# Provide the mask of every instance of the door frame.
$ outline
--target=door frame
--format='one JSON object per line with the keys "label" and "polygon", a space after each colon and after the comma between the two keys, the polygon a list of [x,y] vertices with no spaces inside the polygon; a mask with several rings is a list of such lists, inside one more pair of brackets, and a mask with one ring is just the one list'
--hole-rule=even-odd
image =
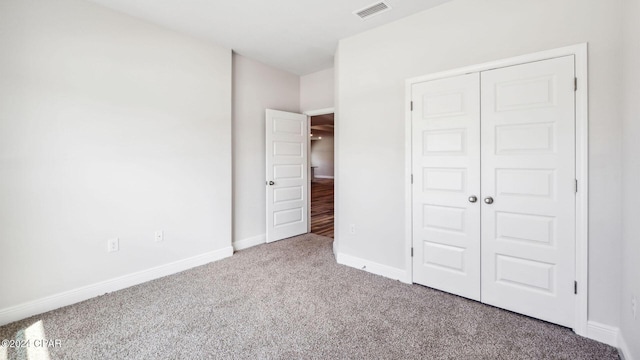
{"label": "door frame", "polygon": [[574,332],[582,336],[587,336],[588,308],[588,175],[588,43],[583,43],[565,47],[493,61],[407,79],[405,83],[405,182],[405,234],[405,270],[407,275],[404,282],[413,283],[412,259],[412,199],[412,115],[411,104],[413,84],[460,75],[517,65],[572,55],[574,56],[575,74],[578,84],[575,94],[575,119],[576,157],[575,162],[578,185],[575,206],[576,223],[575,232],[575,248],[576,262],[575,275],[578,286],[575,303],[575,320],[573,328]]}
{"label": "door frame", "polygon": [[[311,117],[321,115],[334,114],[334,138],[335,140],[335,110],[332,106],[331,108],[326,108],[306,111],[302,113],[307,116],[307,127],[311,133]],[[310,169],[311,168],[307,167],[308,177],[307,175],[308,180],[307,184],[308,192],[307,196],[308,202],[308,226],[307,233],[311,233],[311,186]],[[310,157],[311,155],[311,151],[310,147],[311,143],[310,137],[307,138],[307,149],[308,163],[310,167],[311,161]],[[335,230],[335,218],[336,220],[335,211],[335,194],[334,197],[334,228]],[[336,175],[334,170],[334,187],[335,189],[335,179]],[[334,154],[335,154],[335,146],[336,142],[334,140]],[[335,233],[336,233],[334,229],[334,243],[335,245]],[[335,170],[335,159],[335,155],[334,156],[334,168]]]}

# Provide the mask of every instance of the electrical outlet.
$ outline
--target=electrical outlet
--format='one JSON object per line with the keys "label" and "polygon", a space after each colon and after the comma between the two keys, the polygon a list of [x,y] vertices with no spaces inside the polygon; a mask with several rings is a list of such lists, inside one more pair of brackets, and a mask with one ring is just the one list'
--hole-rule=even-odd
{"label": "electrical outlet", "polygon": [[635,295],[632,296],[631,304],[631,308],[634,319],[634,320],[637,319],[637,300]]}
{"label": "electrical outlet", "polygon": [[164,239],[163,235],[163,231],[161,230],[155,232],[155,242],[162,242]]}
{"label": "electrical outlet", "polygon": [[356,233],[356,225],[354,224],[350,224],[349,230],[350,232],[350,234],[355,235]]}
{"label": "electrical outlet", "polygon": [[111,238],[113,239],[108,239],[107,244],[107,252],[114,252],[119,251],[119,238]]}

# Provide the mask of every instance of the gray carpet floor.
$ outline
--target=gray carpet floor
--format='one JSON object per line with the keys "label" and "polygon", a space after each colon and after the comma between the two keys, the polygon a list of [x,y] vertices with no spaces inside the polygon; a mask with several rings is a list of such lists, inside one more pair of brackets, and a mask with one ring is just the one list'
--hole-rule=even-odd
{"label": "gray carpet floor", "polygon": [[[51,359],[210,359],[225,358],[242,359],[590,359],[618,359],[618,352],[612,347],[575,335],[571,330],[417,285],[409,285],[336,264],[332,251],[332,239],[310,234],[237,252],[233,257],[26,319],[0,328],[0,340],[21,337],[21,330],[41,319],[47,339],[59,339],[62,346],[49,348]],[[23,358],[24,352],[9,350],[8,359]]]}

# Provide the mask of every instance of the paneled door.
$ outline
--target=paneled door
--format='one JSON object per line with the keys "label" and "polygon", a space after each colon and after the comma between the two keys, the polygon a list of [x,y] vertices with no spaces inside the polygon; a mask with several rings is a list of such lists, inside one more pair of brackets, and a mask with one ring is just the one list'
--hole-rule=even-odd
{"label": "paneled door", "polygon": [[475,73],[449,78],[425,82],[413,85],[412,90],[413,110],[412,114],[413,222],[413,281],[417,283],[480,301],[480,92],[480,75]]}
{"label": "paneled door", "polygon": [[561,325],[573,327],[575,310],[574,282],[575,278],[576,173],[575,168],[575,64],[573,55],[413,84],[411,90],[412,108],[412,188],[413,278],[414,282]]}
{"label": "paneled door", "polygon": [[575,156],[574,55],[481,72],[482,192],[482,302],[569,327],[574,324],[575,237]]}
{"label": "paneled door", "polygon": [[308,229],[308,213],[309,207],[308,190],[308,167],[307,144],[309,135],[306,115],[267,109],[266,114],[266,241],[271,242],[306,233]]}

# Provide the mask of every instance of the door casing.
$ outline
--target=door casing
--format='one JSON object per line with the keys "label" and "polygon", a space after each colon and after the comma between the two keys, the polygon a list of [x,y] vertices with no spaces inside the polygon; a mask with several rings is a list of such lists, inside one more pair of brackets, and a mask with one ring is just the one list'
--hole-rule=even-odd
{"label": "door casing", "polygon": [[587,42],[566,47],[519,56],[426,75],[418,77],[406,79],[405,86],[405,188],[405,268],[406,278],[404,282],[413,283],[412,264],[412,185],[412,114],[411,103],[412,95],[411,90],[413,84],[460,75],[561,57],[574,54],[577,83],[575,94],[576,177],[578,184],[575,207],[576,223],[575,233],[576,239],[576,267],[575,272],[578,289],[576,297],[574,332],[582,336],[587,336],[588,306],[588,77]]}

